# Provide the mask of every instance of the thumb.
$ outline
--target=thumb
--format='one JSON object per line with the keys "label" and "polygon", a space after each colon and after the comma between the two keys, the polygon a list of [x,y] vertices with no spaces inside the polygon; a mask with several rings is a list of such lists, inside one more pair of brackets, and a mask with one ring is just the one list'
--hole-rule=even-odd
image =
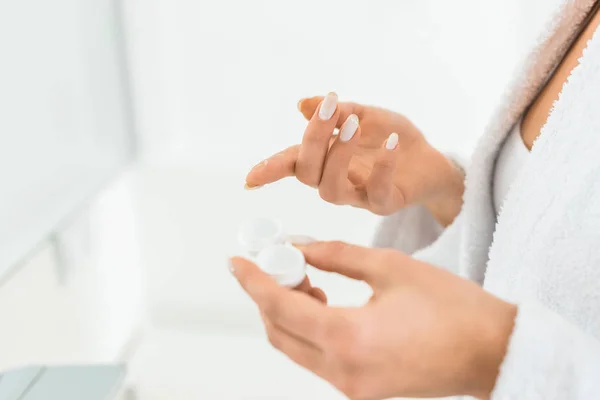
{"label": "thumb", "polygon": [[402,253],[385,249],[375,249],[352,245],[341,242],[336,241],[332,242],[317,242],[305,245],[295,245],[304,253],[307,263],[320,270],[337,273],[353,279],[364,281],[375,288],[381,288],[391,281],[391,275],[405,257]]}
{"label": "thumb", "polygon": [[[351,114],[355,114],[358,116],[359,120],[363,118],[364,107],[359,104],[346,102],[338,103],[340,114],[335,127],[340,128],[341,126]],[[298,103],[298,109],[303,115],[306,120],[311,120],[324,98],[323,96],[315,96],[313,97],[301,99]]]}
{"label": "thumb", "polygon": [[229,265],[230,271],[238,281],[240,285],[257,304],[261,304],[267,298],[278,295],[284,289],[265,273],[254,263],[244,258],[238,257],[234,257],[229,260]]}

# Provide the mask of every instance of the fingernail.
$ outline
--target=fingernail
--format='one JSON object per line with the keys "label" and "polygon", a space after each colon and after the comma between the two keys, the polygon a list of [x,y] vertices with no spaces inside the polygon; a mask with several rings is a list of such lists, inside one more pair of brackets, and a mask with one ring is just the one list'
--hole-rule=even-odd
{"label": "fingernail", "polygon": [[316,239],[313,238],[305,235],[288,235],[286,239],[286,240],[294,246],[298,246],[307,245],[316,242]]}
{"label": "fingernail", "polygon": [[235,275],[235,267],[232,260],[230,258],[228,261],[228,269],[231,274]]}
{"label": "fingernail", "polygon": [[305,99],[303,98],[304,99],[300,99],[297,104],[297,108],[299,112],[300,111],[301,113],[302,109],[301,106]]}
{"label": "fingernail", "polygon": [[246,190],[254,190],[259,189],[263,187],[263,185],[251,185],[247,183],[245,183],[244,188]]}
{"label": "fingernail", "polygon": [[355,133],[358,127],[359,123],[358,117],[353,114],[348,117],[343,126],[340,132],[339,137],[342,142],[347,142],[351,140]]}
{"label": "fingernail", "polygon": [[336,93],[330,92],[325,98],[321,104],[318,115],[319,119],[325,121],[330,119],[335,112],[337,105],[338,97]]}
{"label": "fingernail", "polygon": [[292,245],[293,246],[300,250],[303,250],[307,248],[309,244],[295,243],[291,243]]}
{"label": "fingernail", "polygon": [[396,133],[392,133],[388,138],[385,145],[386,149],[390,150],[394,150],[397,147],[398,143],[398,134]]}

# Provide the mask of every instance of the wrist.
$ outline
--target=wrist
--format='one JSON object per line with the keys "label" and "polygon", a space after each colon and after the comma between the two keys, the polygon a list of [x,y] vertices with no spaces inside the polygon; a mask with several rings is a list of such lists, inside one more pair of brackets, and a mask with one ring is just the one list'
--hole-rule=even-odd
{"label": "wrist", "polygon": [[446,164],[444,170],[447,171],[444,175],[441,186],[444,188],[428,201],[424,203],[425,207],[431,212],[434,217],[441,225],[445,227],[451,224],[460,212],[463,203],[464,183],[465,173],[462,167],[454,161],[448,158],[444,157]]}
{"label": "wrist", "polygon": [[473,353],[470,364],[471,373],[469,375],[471,378],[467,394],[480,399],[489,399],[495,386],[501,365],[505,357],[510,339],[514,326],[514,322],[517,312],[517,306],[501,301],[497,299],[498,303],[491,312],[486,313],[487,318],[482,319],[482,321],[488,320],[481,325],[480,332],[477,333],[478,338],[474,340]]}

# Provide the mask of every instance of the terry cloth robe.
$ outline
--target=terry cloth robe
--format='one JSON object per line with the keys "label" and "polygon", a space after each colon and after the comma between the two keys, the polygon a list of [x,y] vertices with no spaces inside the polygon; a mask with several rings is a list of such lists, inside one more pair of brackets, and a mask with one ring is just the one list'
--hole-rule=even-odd
{"label": "terry cloth robe", "polygon": [[579,400],[600,399],[600,28],[589,42],[582,58],[565,85],[522,170],[512,185],[497,216],[493,204],[493,172],[498,153],[511,129],[542,88],[555,66],[561,61],[595,3],[591,0],[560,0],[556,12],[530,54],[523,60],[505,97],[481,138],[466,168],[464,202],[461,212],[450,226],[444,230],[422,206],[409,207],[383,219],[375,235],[374,246],[399,249],[479,283],[487,291],[518,306],[514,329],[492,395],[492,399],[510,399]]}

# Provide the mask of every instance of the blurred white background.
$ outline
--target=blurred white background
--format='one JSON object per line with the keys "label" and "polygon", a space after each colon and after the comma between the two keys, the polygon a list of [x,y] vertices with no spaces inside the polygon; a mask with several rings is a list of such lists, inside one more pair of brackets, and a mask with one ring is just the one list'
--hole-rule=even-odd
{"label": "blurred white background", "polygon": [[[300,98],[336,91],[341,99],[383,106],[406,114],[420,127],[434,146],[468,156],[507,84],[515,66],[532,43],[556,1],[399,0],[307,0],[299,1],[263,0],[130,0],[123,2],[139,160],[108,185],[84,211],[73,214],[72,222],[33,256],[0,289],[0,313],[8,322],[0,339],[3,369],[34,362],[82,362],[127,359],[130,363],[130,378],[142,399],[275,399],[340,398],[330,387],[286,360],[267,345],[256,311],[226,271],[227,257],[236,253],[235,230],[245,218],[261,215],[281,218],[290,232],[368,245],[378,219],[360,210],[324,204],[315,192],[289,180],[256,191],[244,192],[244,176],[251,166],[272,153],[300,141],[305,123],[295,107]],[[311,270],[312,279],[329,293],[333,304],[361,304],[370,293],[363,285]]]}

